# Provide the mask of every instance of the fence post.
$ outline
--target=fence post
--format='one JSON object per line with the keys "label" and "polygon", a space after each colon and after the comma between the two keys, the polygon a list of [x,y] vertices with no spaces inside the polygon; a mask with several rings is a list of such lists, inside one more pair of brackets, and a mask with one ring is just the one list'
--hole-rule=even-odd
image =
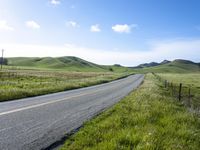
{"label": "fence post", "polygon": [[180,83],[179,90],[179,98],[178,96],[179,100],[180,102],[181,100],[181,95],[182,87],[182,83]]}
{"label": "fence post", "polygon": [[174,96],[174,92],[173,83],[171,82],[172,95],[173,96]]}
{"label": "fence post", "polygon": [[167,86],[167,80],[165,80],[165,89]]}
{"label": "fence post", "polygon": [[188,93],[189,91],[188,95],[189,93],[188,98],[188,106],[191,107],[191,90],[190,87]]}

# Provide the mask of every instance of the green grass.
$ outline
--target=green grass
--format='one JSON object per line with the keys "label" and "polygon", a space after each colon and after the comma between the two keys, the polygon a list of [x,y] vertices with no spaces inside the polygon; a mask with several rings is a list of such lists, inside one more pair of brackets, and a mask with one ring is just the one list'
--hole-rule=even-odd
{"label": "green grass", "polygon": [[163,64],[158,66],[152,67],[147,67],[138,69],[134,69],[136,72],[145,73],[153,72],[158,73],[189,73],[194,72],[199,73],[200,71],[200,66],[199,64],[184,60],[177,60],[173,61],[167,64]]}
{"label": "green grass", "polygon": [[159,76],[163,77],[161,78],[165,78],[165,79],[175,83],[183,83],[184,85],[198,87],[200,88],[200,73],[192,73],[184,74],[172,73],[174,74],[170,73],[165,73],[161,74],[160,72]]}
{"label": "green grass", "polygon": [[22,57],[6,58],[8,67],[21,67],[37,69],[42,69],[40,70],[47,69],[52,69],[70,71],[89,72],[131,72],[132,70],[128,68],[121,66],[108,66],[100,65],[86,61],[82,59],[75,57],[70,56],[67,56],[63,57],[54,57],[56,58],[50,57],[41,57],[43,58],[35,57]]}
{"label": "green grass", "polygon": [[193,108],[198,109],[200,108],[200,73],[189,73],[185,74],[171,73],[162,73],[158,74],[161,78],[168,80],[168,82],[172,82],[175,90],[178,95],[179,85],[181,82],[182,84],[182,99],[187,105],[189,90],[190,87],[190,91],[192,95],[190,104],[191,103]]}
{"label": "green grass", "polygon": [[140,88],[133,92],[117,104],[90,121],[85,123],[83,128],[81,128],[79,132],[69,138],[61,149],[64,150],[95,150],[102,149],[100,150],[129,149],[143,150],[150,149],[156,149],[160,150],[164,149],[185,150],[199,150],[200,144],[200,120],[195,116],[187,111],[186,108],[172,98],[167,91],[162,89],[160,82],[152,75],[148,74],[143,84]]}
{"label": "green grass", "polygon": [[17,67],[30,68],[34,69],[47,70],[52,69],[60,71],[61,70],[69,71],[88,72],[129,72],[147,73],[151,72],[164,73],[185,73],[196,72],[200,72],[200,64],[185,60],[175,60],[171,62],[166,64],[162,64],[154,67],[148,67],[140,68],[140,69],[124,67],[119,65],[112,65],[108,66],[104,65],[100,65],[75,57],[70,56],[66,56],[64,57],[41,57],[43,58],[35,57],[24,57],[6,58],[8,66],[6,67]]}
{"label": "green grass", "polygon": [[63,91],[73,89],[94,85],[111,81],[128,75],[128,73],[123,73],[101,72],[73,72],[46,70],[33,70],[29,69],[23,70],[22,68],[18,69],[15,68],[15,70],[12,68],[13,69],[9,70],[0,71],[0,101],[3,101],[16,99],[28,97],[35,96]]}

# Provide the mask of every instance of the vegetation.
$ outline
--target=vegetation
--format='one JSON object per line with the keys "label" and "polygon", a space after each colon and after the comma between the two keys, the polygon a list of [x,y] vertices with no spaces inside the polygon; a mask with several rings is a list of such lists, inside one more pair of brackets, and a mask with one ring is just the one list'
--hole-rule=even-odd
{"label": "vegetation", "polygon": [[164,73],[166,74],[162,73],[161,75],[161,73],[158,75],[165,79],[174,83],[183,83],[183,84],[188,86],[199,87],[200,89],[200,74],[198,73],[192,73],[184,74],[172,73],[174,74],[170,73]]}
{"label": "vegetation", "polygon": [[[171,96],[170,91],[163,88],[163,83],[159,82],[153,75],[148,74],[143,85],[138,89],[125,98],[117,104],[92,120],[85,123],[83,128],[74,135],[69,138],[61,149],[147,149],[199,149],[200,145],[200,120],[193,114],[189,113],[184,106]],[[162,63],[152,67],[144,67],[139,69],[133,68],[129,68],[118,65],[108,66],[97,65],[75,57],[60,57],[56,58],[47,57],[43,58],[10,58],[6,59],[6,66],[4,66],[4,71],[0,71],[0,101],[4,101],[9,100],[51,93],[93,85],[106,82],[120,78],[134,72],[141,73],[156,72],[164,79],[177,84],[181,82],[186,86],[193,87],[192,91],[195,97],[200,96],[200,78],[199,74],[200,68],[199,64],[183,60],[177,60],[170,62]]]}
{"label": "vegetation", "polygon": [[66,57],[58,57],[54,58],[50,57],[41,57],[43,58],[35,57],[22,57],[8,58],[4,59],[6,60],[7,67],[16,67],[25,68],[40,69],[45,70],[43,69],[63,70],[68,71],[89,72],[133,72],[146,73],[151,72],[164,73],[162,72],[169,73],[185,73],[196,72],[200,72],[200,63],[195,63],[191,61],[178,59],[171,62],[166,60],[160,63],[157,63],[153,62],[148,64],[142,64],[138,66],[140,68],[134,67],[129,67],[131,68],[120,66],[122,65],[117,64],[109,66],[95,64],[76,57],[68,56],[64,56]]}
{"label": "vegetation", "polygon": [[11,69],[13,70],[1,71],[0,74],[0,101],[4,101],[9,100],[22,98],[27,97],[34,96],[51,93],[73,89],[90,86],[93,85],[103,83],[123,77],[128,75],[128,73],[122,73],[100,72],[71,72],[61,71],[43,70],[38,70],[26,69],[28,70],[18,69],[17,70]]}
{"label": "vegetation", "polygon": [[175,60],[173,61],[165,64],[161,64],[157,66],[151,67],[147,67],[136,69],[138,68],[134,69],[136,72],[145,73],[151,72],[162,73],[183,73],[200,72],[200,64],[185,60]]}
{"label": "vegetation", "polygon": [[37,57],[22,57],[8,58],[4,59],[7,60],[7,64],[8,66],[17,67],[22,67],[46,69],[52,69],[69,71],[90,72],[109,72],[107,71],[116,72],[129,72],[132,70],[122,66],[118,66],[112,65],[114,66],[108,66],[98,65],[84,60],[79,58],[70,56],[65,56],[67,57],[59,57],[55,58],[49,57],[45,57],[41,58]]}
{"label": "vegetation", "polygon": [[7,58],[3,60],[7,63],[3,67],[3,71],[0,71],[0,101],[3,101],[28,97],[57,92],[62,91],[94,85],[111,81],[133,73],[133,70],[127,68],[119,65],[107,66],[98,65],[84,60],[76,57],[59,57],[55,58],[49,57],[45,57],[41,58],[37,57],[23,57]]}
{"label": "vegetation", "polygon": [[[166,80],[171,83],[173,84],[173,92],[175,97],[177,92],[178,94],[179,88],[180,83],[182,83],[182,87],[181,98],[184,103],[189,107],[191,107],[195,109],[199,109],[200,107],[200,73],[181,74],[173,73],[175,74],[173,74],[167,74],[161,73],[163,74],[158,74],[162,79]],[[190,88],[190,92],[189,94],[189,90]]]}
{"label": "vegetation", "polygon": [[144,83],[140,88],[133,92],[117,104],[111,108],[101,114],[91,121],[85,123],[84,127],[78,132],[74,135],[69,138],[61,149],[64,150],[77,149],[75,150],[84,149],[106,149],[168,149],[174,149],[179,150],[185,149],[185,150],[189,149],[198,150],[200,146],[200,120],[194,115],[188,112],[185,107],[178,102],[170,96],[169,92],[162,89],[163,85],[152,75],[148,74],[145,79]]}

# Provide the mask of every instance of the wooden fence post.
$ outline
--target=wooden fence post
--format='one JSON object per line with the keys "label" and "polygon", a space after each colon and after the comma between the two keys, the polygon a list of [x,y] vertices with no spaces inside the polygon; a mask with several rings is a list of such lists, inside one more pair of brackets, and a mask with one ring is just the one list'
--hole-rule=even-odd
{"label": "wooden fence post", "polygon": [[189,91],[188,95],[189,93],[188,98],[188,106],[191,107],[191,90],[190,87],[188,93]]}
{"label": "wooden fence post", "polygon": [[167,80],[165,80],[165,89],[167,86]]}
{"label": "wooden fence post", "polygon": [[179,98],[178,96],[179,100],[180,102],[181,100],[181,95],[182,87],[182,83],[180,83],[179,90]]}
{"label": "wooden fence post", "polygon": [[174,96],[174,92],[173,83],[171,81],[171,84],[172,96]]}

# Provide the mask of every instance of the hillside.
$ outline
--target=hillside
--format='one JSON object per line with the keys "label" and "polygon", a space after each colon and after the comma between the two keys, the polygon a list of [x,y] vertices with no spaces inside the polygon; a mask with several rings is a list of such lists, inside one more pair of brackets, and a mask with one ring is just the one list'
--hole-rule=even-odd
{"label": "hillside", "polygon": [[161,65],[170,63],[172,61],[164,60],[162,62],[158,63],[157,62],[153,62],[141,64],[135,67],[130,67],[133,68],[142,68],[149,67],[153,67]]}
{"label": "hillside", "polygon": [[161,72],[178,73],[200,72],[200,63],[196,63],[188,60],[178,59],[171,61],[165,60],[159,63],[155,62],[141,64],[135,67],[124,67],[120,65],[117,64],[108,66],[95,64],[96,63],[89,62],[80,58],[70,56],[66,56],[64,57],[55,57],[57,58],[49,57],[24,57],[6,58],[6,62],[8,66],[15,66],[31,68],[42,69],[55,69],[59,70],[76,71],[82,71],[103,72],[136,72],[143,73],[152,72],[156,72],[163,73]]}
{"label": "hillside", "polygon": [[120,72],[129,71],[131,70],[127,68],[122,66],[118,66],[112,65],[114,66],[109,66],[97,65],[97,64],[86,61],[80,58],[75,57],[71,56],[66,56],[64,57],[55,57],[57,58],[49,57],[41,57],[43,58],[37,57],[22,57],[6,58],[8,67],[9,66],[13,66],[28,67],[32,68],[51,69],[65,70],[72,71],[86,71],[105,72],[109,71],[112,72]]}
{"label": "hillside", "polygon": [[[184,73],[195,72],[199,72],[200,70],[200,63],[195,63],[191,61],[187,60],[177,59],[171,62],[169,61],[166,61],[166,60],[162,62],[155,66],[151,66],[149,67],[147,66],[140,68],[135,67],[134,69],[135,71],[144,73],[149,72],[156,72],[163,73],[161,72],[169,73],[167,72],[172,73]],[[151,64],[150,62],[149,64]],[[164,62],[166,63],[163,63]]]}

